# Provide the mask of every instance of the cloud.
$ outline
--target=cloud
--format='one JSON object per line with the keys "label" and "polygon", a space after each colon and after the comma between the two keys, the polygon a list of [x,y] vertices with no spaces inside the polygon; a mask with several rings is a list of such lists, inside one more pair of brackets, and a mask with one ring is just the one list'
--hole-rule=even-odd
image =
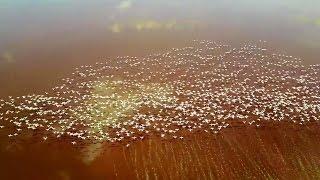
{"label": "cloud", "polygon": [[161,21],[150,19],[146,20],[140,20],[127,23],[116,23],[116,22],[110,25],[109,30],[114,33],[119,33],[125,30],[134,30],[140,32],[140,31],[167,30],[167,31],[172,30],[182,30],[199,28],[201,25],[200,23],[196,21],[192,21],[178,22],[175,20]]}
{"label": "cloud", "polygon": [[177,22],[174,20],[172,21],[168,21],[170,22],[165,23],[164,27],[167,29],[172,29],[176,27],[177,26]]}
{"label": "cloud", "polygon": [[320,26],[320,18],[314,20],[314,25],[318,26],[319,28]]}
{"label": "cloud", "polygon": [[110,26],[110,30],[114,33],[118,33],[122,32],[123,28],[123,26],[122,25],[118,23],[115,23]]}
{"label": "cloud", "polygon": [[311,18],[307,16],[298,16],[296,19],[298,22],[306,24],[313,25],[319,27],[320,27],[320,18]]}
{"label": "cloud", "polygon": [[2,54],[0,59],[5,62],[7,63],[11,63],[15,62],[15,59],[12,53],[8,51],[6,52],[5,52]]}
{"label": "cloud", "polygon": [[133,0],[124,0],[123,2],[122,0],[118,6],[118,9],[125,10],[131,8],[132,4],[133,4]]}
{"label": "cloud", "polygon": [[161,29],[163,26],[164,25],[160,22],[158,22],[153,20],[149,20],[147,21],[143,21],[137,22],[134,24],[134,28],[139,31],[144,30],[150,30]]}

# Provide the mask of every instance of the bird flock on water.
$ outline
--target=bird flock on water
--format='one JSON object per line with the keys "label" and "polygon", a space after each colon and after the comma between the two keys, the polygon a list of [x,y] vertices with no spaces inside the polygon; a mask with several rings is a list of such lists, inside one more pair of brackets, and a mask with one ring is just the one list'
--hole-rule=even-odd
{"label": "bird flock on water", "polygon": [[73,138],[71,144],[75,145],[81,141],[94,141],[114,143],[124,141],[141,140],[152,135],[165,139],[183,139],[187,134],[200,132],[215,134],[227,128],[231,128],[237,124],[259,128],[265,123],[285,122],[294,123],[301,127],[310,122],[318,122],[320,118],[320,64],[304,65],[300,59],[287,55],[274,53],[268,49],[266,42],[260,41],[256,44],[247,43],[238,48],[214,41],[200,40],[194,40],[189,46],[181,48],[174,48],[162,53],[153,54],[143,57],[117,57],[113,59],[106,59],[91,65],[86,65],[76,68],[72,74],[51,90],[42,94],[33,94],[16,97],[10,97],[0,100],[0,134],[6,133],[7,138],[13,138],[23,135],[25,131],[37,132],[43,141],[54,138]]}

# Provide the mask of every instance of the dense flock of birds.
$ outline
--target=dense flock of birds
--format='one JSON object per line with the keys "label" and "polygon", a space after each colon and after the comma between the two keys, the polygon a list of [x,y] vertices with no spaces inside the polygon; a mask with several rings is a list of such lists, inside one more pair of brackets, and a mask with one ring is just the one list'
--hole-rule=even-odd
{"label": "dense flock of birds", "polygon": [[25,131],[37,132],[44,141],[54,138],[73,138],[72,144],[82,141],[117,142],[143,139],[151,135],[166,139],[183,139],[188,133],[199,132],[211,133],[215,134],[226,128],[232,127],[234,123],[259,128],[263,123],[272,122],[291,122],[302,126],[309,122],[317,122],[320,118],[320,65],[303,65],[301,59],[286,55],[273,53],[268,50],[264,41],[260,41],[256,44],[245,44],[239,48],[212,41],[201,40],[195,40],[187,47],[169,50],[164,53],[154,54],[144,57],[118,57],[114,59],[105,59],[101,62],[76,68],[70,77],[63,79],[60,85],[41,95],[32,94],[19,97],[10,97],[0,100],[0,133],[6,132],[9,139],[21,135]]}

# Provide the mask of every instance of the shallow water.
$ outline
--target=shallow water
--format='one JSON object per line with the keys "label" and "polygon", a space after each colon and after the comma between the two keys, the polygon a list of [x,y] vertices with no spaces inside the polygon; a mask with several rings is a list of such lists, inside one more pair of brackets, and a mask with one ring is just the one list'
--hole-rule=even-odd
{"label": "shallow water", "polygon": [[233,0],[221,1],[215,0],[211,1],[207,0],[194,2],[190,0],[184,1],[161,1],[129,0],[120,1],[116,0],[99,1],[95,0],[89,2],[84,0],[76,1],[63,0],[55,1],[19,0],[15,1],[3,0],[0,4],[0,52],[1,56],[0,65],[0,82],[3,86],[0,90],[0,97],[30,93],[41,92],[51,87],[61,78],[70,72],[71,68],[79,65],[97,61],[102,56],[109,57],[131,55],[144,55],[153,52],[160,52],[167,48],[178,47],[183,47],[185,43],[195,39],[202,39],[219,40],[233,45],[250,41],[267,40],[274,49],[303,59],[306,64],[319,63],[320,33],[320,14],[317,8],[320,2],[311,0],[304,1],[296,0],[286,0],[282,1],[274,0],[263,2],[251,0],[237,1]]}
{"label": "shallow water", "polygon": [[[20,0],[15,1],[3,0],[0,5],[0,98],[30,94],[41,94],[58,84],[61,78],[69,76],[76,66],[100,61],[102,57],[131,56],[143,56],[156,52],[163,52],[168,49],[183,47],[194,39],[206,39],[224,42],[236,46],[248,42],[267,41],[268,49],[301,58],[304,64],[320,63],[320,13],[318,9],[320,2],[311,0],[271,0],[263,2],[252,0],[237,1],[233,0],[220,1],[214,0],[193,1],[189,0],[184,1],[108,0],[104,1],[94,0],[90,1],[82,0],[76,1],[62,0],[54,1]],[[210,136],[200,133],[181,141],[165,141],[155,137],[134,143],[128,147],[110,144],[96,143],[76,149],[70,145],[70,140],[46,143],[39,139],[30,139],[26,133],[24,140],[15,142],[6,138],[1,140],[0,163],[0,179],[82,179],[94,178],[98,179],[113,178],[155,179],[200,178],[204,179],[227,178],[319,178],[320,148],[318,141],[320,133],[318,122],[302,128],[285,124],[269,125],[260,129],[250,128],[226,129],[224,134]]]}
{"label": "shallow water", "polygon": [[[320,138],[319,125],[312,125],[302,128],[285,125],[280,126],[272,125],[260,129],[252,128],[244,128],[228,129],[222,134],[210,136],[201,133],[191,137],[187,140],[180,140],[164,141],[160,139],[154,138],[136,142],[129,147],[121,146],[109,146],[97,152],[101,145],[93,145],[88,148],[76,149],[69,144],[60,141],[55,143],[33,142],[28,140],[16,145],[12,142],[2,142],[2,148],[6,145],[5,151],[1,150],[0,179],[149,179],[193,179],[197,178],[206,179],[219,179],[223,178],[232,179],[262,178],[299,179],[319,179],[320,147],[316,140]],[[98,157],[91,161],[90,159],[98,153]]]}

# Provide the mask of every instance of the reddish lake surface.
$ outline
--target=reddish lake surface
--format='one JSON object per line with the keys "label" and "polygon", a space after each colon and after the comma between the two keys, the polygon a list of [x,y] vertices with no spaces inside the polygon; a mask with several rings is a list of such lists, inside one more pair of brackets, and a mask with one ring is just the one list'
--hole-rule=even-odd
{"label": "reddish lake surface", "polygon": [[[232,0],[220,1],[216,0],[186,1],[106,0],[77,1],[65,0],[49,1],[27,0],[5,0],[0,2],[0,98],[30,94],[40,94],[57,85],[60,79],[69,76],[75,67],[96,62],[102,57],[131,56],[142,56],[172,48],[184,47],[186,43],[196,39],[206,39],[219,41],[236,46],[242,43],[263,40],[275,51],[301,58],[304,64],[313,64],[320,63],[320,2],[309,0],[272,0],[263,2],[254,0]],[[0,179],[170,179],[313,179],[320,179],[320,131],[318,122],[303,127],[282,123],[278,123],[259,128],[250,127],[228,128],[221,133],[211,136],[199,133],[180,141],[164,141],[156,137],[133,143],[128,148],[123,145],[102,144],[94,146],[89,150],[85,147],[73,148],[68,140],[49,143],[44,143],[28,138],[20,142],[11,141],[0,134]],[[93,159],[89,163],[84,159],[91,154],[95,154]],[[100,146],[105,146],[102,151],[98,150]]]}
{"label": "reddish lake surface", "polygon": [[232,44],[237,44],[249,41],[267,40],[278,51],[302,58],[306,64],[319,63],[320,33],[320,14],[318,10],[320,3],[310,0],[305,1],[297,0],[292,0],[260,2],[252,0],[237,1],[233,0],[221,1],[214,0],[192,1],[161,1],[151,2],[143,0],[127,0],[123,1],[113,0],[74,1],[64,0],[42,2],[35,0],[21,0],[13,1],[5,0],[0,2],[0,83],[4,86],[0,88],[0,97],[30,93],[40,92],[53,86],[55,82],[68,74],[72,67],[97,61],[98,57],[105,56],[109,57],[131,55],[144,55],[153,52],[160,52],[167,48],[178,47],[184,47],[185,43],[195,39],[203,39],[218,40]]}

